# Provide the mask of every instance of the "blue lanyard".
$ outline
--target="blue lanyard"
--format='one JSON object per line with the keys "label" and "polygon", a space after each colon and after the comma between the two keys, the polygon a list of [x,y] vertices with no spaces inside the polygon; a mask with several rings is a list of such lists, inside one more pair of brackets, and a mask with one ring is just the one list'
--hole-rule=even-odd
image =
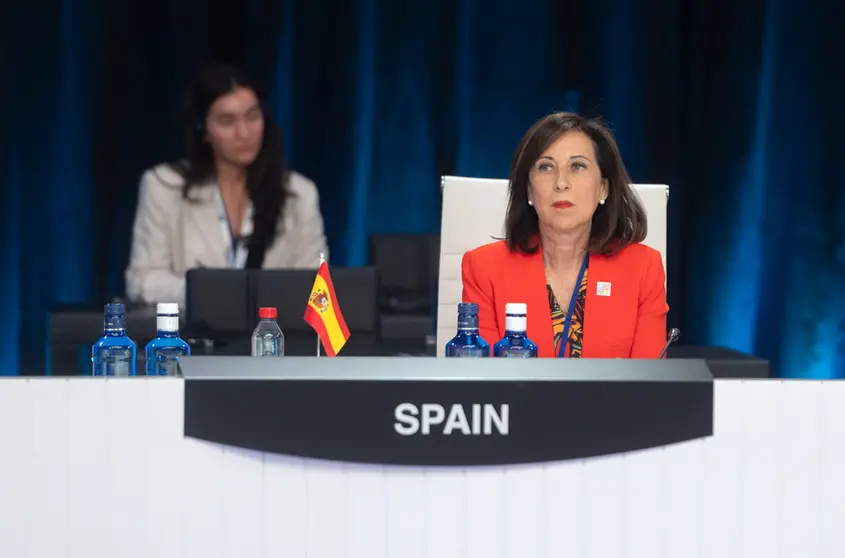
{"label": "blue lanyard", "polygon": [[244,269],[248,253],[247,249],[242,238],[235,237],[228,217],[222,197],[218,189],[216,192],[216,198],[218,214],[218,218],[224,238],[228,237],[229,241],[229,249],[227,255],[227,266],[231,268]]}
{"label": "blue lanyard", "polygon": [[572,317],[577,299],[580,291],[580,287],[586,270],[588,266],[589,258],[589,253],[586,253],[581,268],[570,299],[567,315],[564,324],[563,336],[560,343],[558,357],[561,358],[565,357],[565,352],[569,342],[569,329],[570,331]]}

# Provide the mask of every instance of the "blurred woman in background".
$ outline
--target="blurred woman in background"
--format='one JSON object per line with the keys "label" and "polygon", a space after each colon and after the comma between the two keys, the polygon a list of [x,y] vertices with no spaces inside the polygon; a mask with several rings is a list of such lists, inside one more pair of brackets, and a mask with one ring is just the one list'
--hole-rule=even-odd
{"label": "blurred woman in background", "polygon": [[126,294],[132,301],[144,303],[171,302],[184,303],[186,272],[192,268],[318,268],[321,253],[328,255],[317,189],[312,181],[286,168],[280,130],[269,114],[254,85],[242,71],[230,65],[219,65],[202,72],[187,97],[183,115],[185,158],[147,170],[142,176],[134,226],[130,262],[126,274]]}
{"label": "blurred woman in background", "polygon": [[647,232],[646,211],[633,188],[612,133],[599,121],[564,112],[544,117],[528,130],[514,152],[510,174],[509,201],[505,225],[506,239],[467,252],[462,259],[463,301],[479,304],[479,334],[492,345],[505,336],[505,305],[510,302],[527,303],[527,337],[538,345],[539,357],[590,358],[658,358],[666,339],[666,312],[665,275],[660,252],[642,244]]}

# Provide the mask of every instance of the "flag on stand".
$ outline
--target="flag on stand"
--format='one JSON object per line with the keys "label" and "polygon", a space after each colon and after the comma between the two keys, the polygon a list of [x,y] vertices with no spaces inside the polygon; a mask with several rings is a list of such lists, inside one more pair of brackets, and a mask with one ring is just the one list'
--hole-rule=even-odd
{"label": "flag on stand", "polygon": [[313,328],[319,337],[328,356],[336,356],[349,338],[350,334],[340,309],[332,282],[327,263],[323,261],[320,266],[308,300],[304,316],[304,320]]}

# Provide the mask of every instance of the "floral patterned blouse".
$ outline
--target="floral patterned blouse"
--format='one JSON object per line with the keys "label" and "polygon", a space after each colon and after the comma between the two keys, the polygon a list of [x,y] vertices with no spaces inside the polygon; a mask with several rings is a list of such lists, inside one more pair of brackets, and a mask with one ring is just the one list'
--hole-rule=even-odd
{"label": "floral patterned blouse", "polygon": [[[588,278],[588,269],[585,269],[580,283],[573,310],[567,338],[564,341],[565,330],[566,312],[562,310],[556,298],[550,285],[547,286],[552,321],[555,355],[568,358],[581,358],[582,354],[584,317]],[[561,343],[565,343],[565,354],[561,352]]]}

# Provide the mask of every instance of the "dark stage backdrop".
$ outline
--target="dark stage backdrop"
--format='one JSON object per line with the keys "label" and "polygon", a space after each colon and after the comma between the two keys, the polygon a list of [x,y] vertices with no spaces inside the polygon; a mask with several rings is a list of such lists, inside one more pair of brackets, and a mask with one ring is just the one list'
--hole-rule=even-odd
{"label": "dark stage backdrop", "polygon": [[845,229],[842,59],[845,49],[834,2],[699,0],[692,1],[429,0],[421,3],[386,0],[283,2],[33,0],[15,3],[11,16],[2,18],[6,76],[3,89],[2,289],[0,368],[4,374],[43,368],[47,310],[56,303],[101,302],[122,292],[139,176],[144,168],[178,153],[173,123],[180,92],[200,64],[223,59],[244,63],[267,88],[294,167],[318,182],[335,266],[365,264],[367,236],[380,232],[430,233],[439,231],[440,174],[505,177],[514,144],[534,120],[553,110],[568,109],[604,115],[611,123],[635,181],[671,184],[668,282],[671,325],[680,326],[686,343],[722,345],[768,357],[783,376],[834,377],[845,369]]}

